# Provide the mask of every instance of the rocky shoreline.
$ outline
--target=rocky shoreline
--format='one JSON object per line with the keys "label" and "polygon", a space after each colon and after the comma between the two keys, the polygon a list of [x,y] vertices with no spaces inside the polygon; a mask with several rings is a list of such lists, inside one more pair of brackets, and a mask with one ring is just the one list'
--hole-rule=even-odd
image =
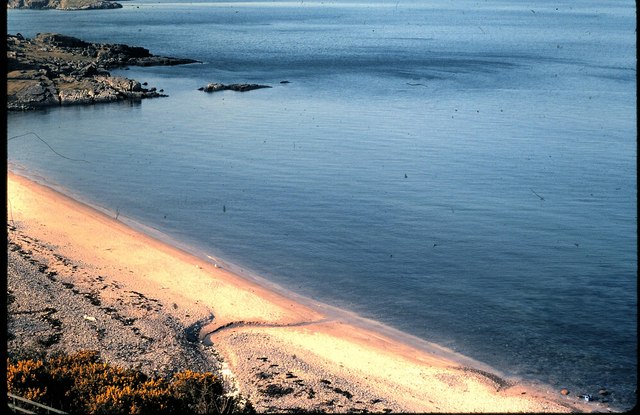
{"label": "rocky shoreline", "polygon": [[115,9],[124,7],[121,4],[110,0],[8,0],[7,4],[7,8],[14,9],[36,9],[41,10],[46,9],[69,10],[85,10],[108,9]]}
{"label": "rocky shoreline", "polygon": [[123,100],[138,100],[164,96],[163,91],[155,88],[146,88],[146,84],[120,76],[111,76],[109,69],[131,66],[164,66],[197,63],[195,60],[151,55],[148,49],[118,44],[103,44],[86,42],[76,38],[59,34],[45,33],[36,35],[33,39],[28,39],[19,34],[7,36],[7,109],[11,111],[20,110],[29,110],[52,106],[101,103]]}

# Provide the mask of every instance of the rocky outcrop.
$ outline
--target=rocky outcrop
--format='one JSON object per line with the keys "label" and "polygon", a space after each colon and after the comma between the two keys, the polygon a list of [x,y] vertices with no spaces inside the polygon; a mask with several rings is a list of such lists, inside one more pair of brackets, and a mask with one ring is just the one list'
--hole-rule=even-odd
{"label": "rocky outcrop", "polygon": [[239,84],[231,84],[227,85],[220,83],[211,83],[204,87],[198,88],[198,90],[206,92],[214,92],[226,90],[231,90],[241,92],[264,88],[270,88],[272,87],[267,85],[253,84],[245,84],[247,83]]}
{"label": "rocky outcrop", "polygon": [[165,96],[155,88],[145,89],[140,82],[121,77],[110,76],[109,69],[129,66],[173,65],[197,62],[189,59],[154,56],[147,49],[119,44],[100,44],[86,42],[76,38],[59,34],[38,34],[34,39],[26,39],[19,34],[7,36],[7,110],[25,110],[55,105],[89,104],[129,99],[136,100],[145,98]]}
{"label": "rocky outcrop", "polygon": [[115,1],[103,0],[7,0],[7,8],[22,9],[49,9],[72,10],[108,9],[122,8],[123,6]]}

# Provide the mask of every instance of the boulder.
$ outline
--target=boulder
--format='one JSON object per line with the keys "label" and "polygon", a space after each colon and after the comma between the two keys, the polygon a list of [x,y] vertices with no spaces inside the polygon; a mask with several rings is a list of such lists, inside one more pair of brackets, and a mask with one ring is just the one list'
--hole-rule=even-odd
{"label": "boulder", "polygon": [[110,76],[102,76],[98,78],[106,84],[116,90],[124,92],[142,92],[142,87],[140,82],[126,78],[117,76],[112,77]]}
{"label": "boulder", "polygon": [[92,63],[74,72],[74,75],[81,77],[89,77],[100,74],[96,65]]}
{"label": "boulder", "polygon": [[93,103],[93,91],[90,89],[78,89],[74,90],[61,90],[58,95],[60,105],[70,105],[85,104],[89,104]]}
{"label": "boulder", "polygon": [[39,108],[58,104],[57,92],[54,85],[50,81],[44,80],[35,80],[28,79],[24,80],[19,80],[15,82],[8,88],[7,105],[7,109],[19,110]]}
{"label": "boulder", "polygon": [[220,83],[211,83],[206,86],[201,88],[199,88],[199,90],[203,90],[205,92],[214,92],[223,90],[227,89],[225,85]]}

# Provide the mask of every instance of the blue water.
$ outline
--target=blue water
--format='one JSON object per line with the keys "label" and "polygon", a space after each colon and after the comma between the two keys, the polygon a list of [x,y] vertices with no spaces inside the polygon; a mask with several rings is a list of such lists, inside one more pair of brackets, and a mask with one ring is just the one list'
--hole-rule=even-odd
{"label": "blue water", "polygon": [[[204,63],[177,67],[133,68],[116,72],[166,90],[168,98],[85,107],[61,108],[8,115],[8,137],[34,131],[65,159],[31,135],[8,141],[9,167],[80,196],[84,200],[157,229],[176,240],[262,276],[297,293],[352,311],[487,363],[508,375],[595,395],[600,388],[611,390],[610,404],[623,409],[636,404],[637,366],[637,241],[635,4],[629,1],[434,1],[358,2],[126,2],[123,9],[79,12],[8,10],[8,32],[32,37],[39,32],[60,32],[90,41],[146,46],[153,54],[194,58]],[[226,92],[206,94],[196,89],[210,82],[258,82],[274,87],[245,93]]]}

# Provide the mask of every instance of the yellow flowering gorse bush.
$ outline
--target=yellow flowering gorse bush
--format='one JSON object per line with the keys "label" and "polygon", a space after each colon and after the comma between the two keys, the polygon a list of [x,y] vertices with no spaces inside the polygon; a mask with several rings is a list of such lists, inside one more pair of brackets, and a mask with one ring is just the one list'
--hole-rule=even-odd
{"label": "yellow flowering gorse bush", "polygon": [[132,414],[170,414],[174,413],[207,414],[246,412],[253,412],[250,405],[239,405],[240,399],[225,396],[223,384],[219,377],[209,372],[201,373],[188,370],[177,373],[168,378],[155,377],[150,378],[141,372],[109,365],[101,361],[98,351],[82,351],[71,355],[59,355],[43,359],[31,358],[14,361],[7,359],[7,386],[9,392],[31,400],[55,407],[73,414],[101,415]]}

